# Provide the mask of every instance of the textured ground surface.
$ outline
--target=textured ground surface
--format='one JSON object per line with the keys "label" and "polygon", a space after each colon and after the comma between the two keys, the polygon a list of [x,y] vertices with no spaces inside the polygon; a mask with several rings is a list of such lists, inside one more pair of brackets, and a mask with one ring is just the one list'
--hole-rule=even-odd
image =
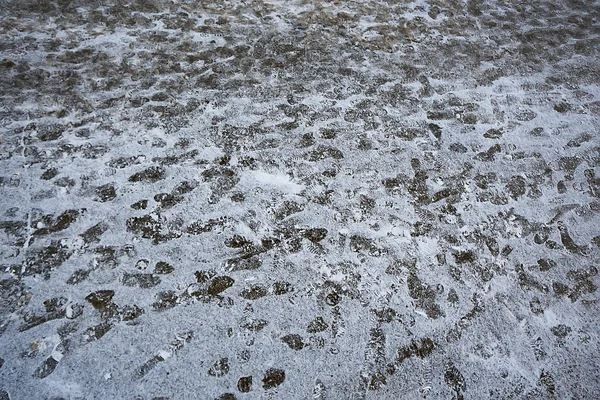
{"label": "textured ground surface", "polygon": [[592,399],[600,397],[600,334],[597,272],[600,255],[600,3],[591,1],[312,1],[140,2],[4,1],[0,20],[0,399],[479,399]]}

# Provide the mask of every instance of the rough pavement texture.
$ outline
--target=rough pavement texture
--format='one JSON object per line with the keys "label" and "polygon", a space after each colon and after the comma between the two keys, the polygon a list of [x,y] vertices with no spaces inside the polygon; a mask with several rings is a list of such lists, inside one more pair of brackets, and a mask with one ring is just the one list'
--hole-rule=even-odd
{"label": "rough pavement texture", "polygon": [[594,399],[600,394],[598,271],[600,236],[600,3],[596,1],[312,1],[58,1],[2,0],[0,18],[0,264],[0,398],[21,399],[463,399]]}

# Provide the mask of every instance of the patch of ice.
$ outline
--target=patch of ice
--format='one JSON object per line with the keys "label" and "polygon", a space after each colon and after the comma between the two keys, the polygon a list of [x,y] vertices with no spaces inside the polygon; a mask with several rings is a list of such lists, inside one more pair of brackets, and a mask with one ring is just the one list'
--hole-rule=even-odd
{"label": "patch of ice", "polygon": [[242,180],[262,187],[268,187],[276,189],[289,194],[299,194],[306,186],[293,182],[287,174],[279,173],[269,173],[262,171],[251,171],[243,176]]}

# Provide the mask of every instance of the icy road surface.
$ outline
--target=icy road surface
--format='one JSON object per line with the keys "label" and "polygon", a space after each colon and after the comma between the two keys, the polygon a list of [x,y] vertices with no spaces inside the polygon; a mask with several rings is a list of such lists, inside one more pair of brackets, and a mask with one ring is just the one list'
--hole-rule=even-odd
{"label": "icy road surface", "polygon": [[598,300],[600,240],[600,1],[435,0],[423,1],[168,1],[0,0],[0,399],[209,399],[600,399],[600,307]]}

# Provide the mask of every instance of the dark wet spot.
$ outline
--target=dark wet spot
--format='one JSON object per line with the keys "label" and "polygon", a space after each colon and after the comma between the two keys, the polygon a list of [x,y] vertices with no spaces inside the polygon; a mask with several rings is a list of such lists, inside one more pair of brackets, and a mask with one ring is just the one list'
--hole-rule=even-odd
{"label": "dark wet spot", "polygon": [[47,215],[43,217],[41,221],[45,226],[45,227],[39,229],[34,232],[34,235],[38,236],[41,235],[46,235],[52,233],[59,232],[66,229],[73,223],[82,215],[86,212],[85,208],[80,210],[67,210],[62,213],[55,218],[52,217],[52,215]]}
{"label": "dark wet spot", "polygon": [[129,177],[129,182],[137,182],[154,183],[160,180],[165,179],[166,175],[164,168],[154,166],[141,171],[134,174]]}
{"label": "dark wet spot", "polygon": [[461,251],[453,254],[456,263],[459,264],[471,263],[475,261],[476,259],[476,254],[471,251]]}
{"label": "dark wet spot", "polygon": [[494,182],[497,180],[497,176],[495,173],[491,172],[490,173],[484,174],[479,174],[474,177],[474,180],[477,186],[481,189],[487,189],[489,184]]}
{"label": "dark wet spot", "polygon": [[237,398],[234,394],[230,393],[223,393],[225,394],[222,394],[218,397],[214,399],[216,400],[237,400]]}
{"label": "dark wet spot", "polygon": [[62,137],[62,133],[67,129],[64,126],[56,124],[51,124],[53,125],[48,125],[42,126],[38,128],[38,138],[42,141],[46,142],[47,141],[53,141],[58,139]]}
{"label": "dark wet spot", "polygon": [[466,388],[466,384],[464,378],[458,369],[454,365],[450,365],[446,371],[444,375],[444,381],[450,386],[458,393],[463,392]]}
{"label": "dark wet spot", "polygon": [[159,216],[154,217],[151,213],[145,216],[129,218],[126,222],[126,226],[128,231],[136,234],[140,234],[144,239],[153,239],[153,243],[156,244],[164,242],[181,236],[180,232],[174,231],[164,232],[162,223]]}
{"label": "dark wet spot", "polygon": [[555,261],[547,259],[540,259],[536,261],[541,271],[547,271],[551,269],[556,267],[557,265]]}
{"label": "dark wet spot", "polygon": [[309,333],[317,333],[325,331],[328,327],[328,325],[323,318],[323,317],[319,316],[314,319],[314,320],[310,322],[306,330],[308,334]]}
{"label": "dark wet spot", "polygon": [[172,195],[176,196],[180,196],[184,194],[190,193],[192,191],[198,186],[198,182],[194,181],[185,181],[181,182],[177,185],[175,187],[172,191]]}
{"label": "dark wet spot", "polygon": [[158,363],[165,361],[165,360],[162,356],[158,355],[157,355],[147,361],[134,372],[134,379],[139,379],[143,377],[148,374],[151,370],[155,368]]}
{"label": "dark wet spot", "polygon": [[261,331],[264,327],[268,325],[267,321],[263,319],[258,319],[248,318],[241,321],[240,326],[242,328],[252,332],[257,332]]}
{"label": "dark wet spot", "polygon": [[501,252],[501,254],[503,257],[507,257],[513,250],[513,248],[509,245],[505,245],[507,246],[504,246]]}
{"label": "dark wet spot", "polygon": [[530,110],[525,110],[518,112],[515,116],[515,117],[518,121],[525,122],[530,121],[536,118],[536,113]]}
{"label": "dark wet spot", "polygon": [[99,310],[100,312],[100,317],[104,320],[112,320],[116,318],[119,314],[119,308],[115,303],[111,302],[107,304]]}
{"label": "dark wet spot", "polygon": [[196,221],[191,223],[186,230],[188,234],[198,235],[202,233],[206,233],[211,231],[216,226],[222,226],[224,222],[217,220],[212,219],[206,222]]}
{"label": "dark wet spot", "polygon": [[382,253],[376,244],[372,239],[358,235],[352,235],[350,238],[350,249],[354,252],[366,252],[372,256],[378,256]]}
{"label": "dark wet spot", "polygon": [[298,213],[304,210],[304,205],[289,200],[285,200],[278,209],[275,215],[275,219],[282,220],[289,216],[293,214]]}
{"label": "dark wet spot", "polygon": [[503,136],[503,131],[500,129],[490,129],[483,135],[485,138],[492,139],[497,139]]}
{"label": "dark wet spot", "polygon": [[552,286],[554,291],[556,295],[561,296],[568,294],[570,290],[569,286],[560,282],[553,282]]}
{"label": "dark wet spot", "polygon": [[224,291],[233,285],[235,281],[231,278],[227,276],[218,276],[213,278],[210,283],[207,290],[208,294],[212,295],[216,295]]}
{"label": "dark wet spot", "polygon": [[245,196],[243,193],[239,192],[232,194],[231,199],[232,201],[237,203],[241,203],[245,201]]}
{"label": "dark wet spot", "polygon": [[334,129],[328,128],[321,128],[320,131],[321,137],[325,139],[332,139],[336,138],[337,134],[337,133]]}
{"label": "dark wet spot", "polygon": [[222,358],[214,363],[210,368],[208,371],[208,375],[216,377],[221,377],[225,375],[229,372],[230,368],[229,365],[228,358]]}
{"label": "dark wet spot", "polygon": [[57,319],[64,318],[66,315],[65,308],[60,309],[40,315],[32,313],[27,313],[23,315],[23,319],[24,323],[19,327],[19,331],[22,332],[26,331],[44,323]]}
{"label": "dark wet spot", "polygon": [[159,292],[156,296],[156,300],[152,305],[154,310],[159,311],[163,311],[172,308],[176,306],[178,302],[178,297],[173,289],[172,290],[165,291]]}
{"label": "dark wet spot", "polygon": [[216,272],[212,270],[208,271],[205,270],[201,271],[196,271],[194,274],[197,282],[200,283],[205,283],[209,281],[211,279],[216,276]]}
{"label": "dark wet spot", "polygon": [[91,271],[82,269],[78,269],[70,276],[66,282],[67,284],[74,285],[79,283],[87,279]]}
{"label": "dark wet spot", "polygon": [[48,169],[44,171],[40,178],[43,180],[49,180],[55,177],[58,173],[58,169],[56,168],[48,168]]}
{"label": "dark wet spot", "polygon": [[491,237],[486,237],[485,239],[485,243],[488,249],[492,255],[496,257],[498,256],[500,251],[499,246],[497,240]]}
{"label": "dark wet spot", "polygon": [[[244,168],[247,168],[251,170],[255,170],[258,168],[257,161],[255,158],[251,157],[243,157],[238,160],[238,165]],[[240,193],[242,192],[237,192]]]}
{"label": "dark wet spot", "polygon": [[100,290],[95,292],[90,293],[85,299],[92,304],[93,308],[100,309],[102,308],[112,301],[114,294],[114,290]]}
{"label": "dark wet spot", "polygon": [[132,209],[139,210],[146,209],[148,204],[148,200],[141,200],[137,202],[132,204],[131,207]]}
{"label": "dark wet spot", "polygon": [[162,102],[166,101],[169,99],[169,95],[167,93],[163,92],[156,92],[150,99],[151,101]]}
{"label": "dark wet spot", "polygon": [[227,261],[228,268],[232,271],[247,270],[255,270],[261,268],[262,262],[260,258],[252,255],[252,253],[248,253],[250,254],[245,254],[239,257],[233,258]]}
{"label": "dark wet spot", "polygon": [[275,295],[282,295],[290,292],[293,291],[293,286],[288,282],[275,282],[273,285],[273,291]]}
{"label": "dark wet spot", "polygon": [[552,334],[560,338],[564,338],[568,336],[571,332],[572,328],[563,324],[559,324],[551,328],[551,330]]}
{"label": "dark wet spot", "polygon": [[413,237],[425,236],[433,230],[433,225],[429,223],[421,221],[417,221],[413,226],[413,228],[409,234]]}
{"label": "dark wet spot", "polygon": [[407,283],[409,291],[409,295],[416,300],[417,307],[423,309],[429,318],[436,319],[442,317],[444,314],[439,305],[434,302],[438,293],[428,285],[423,283],[415,272],[411,271],[408,276]]}
{"label": "dark wet spot", "polygon": [[583,161],[582,158],[574,156],[575,157],[568,156],[564,156],[559,159],[557,163],[558,169],[564,171],[568,172],[566,179],[568,180],[572,180],[572,174]]}
{"label": "dark wet spot", "polygon": [[456,289],[451,288],[448,292],[447,298],[448,302],[452,303],[453,304],[458,304],[459,302],[459,298],[455,290]]}
{"label": "dark wet spot", "polygon": [[268,389],[276,387],[280,385],[284,382],[286,374],[284,370],[273,368],[271,368],[266,371],[262,380],[264,389]]}
{"label": "dark wet spot", "polygon": [[395,310],[389,307],[385,307],[387,308],[377,309],[379,310],[374,310],[374,312],[377,318],[378,322],[389,323],[393,321],[397,316],[397,314]]}
{"label": "dark wet spot", "polygon": [[342,300],[342,296],[336,292],[334,291],[326,295],[325,302],[325,303],[330,306],[335,306],[339,304]]}
{"label": "dark wet spot", "polygon": [[115,158],[108,162],[107,165],[114,168],[118,168],[120,169],[125,168],[134,164],[138,164],[139,162],[140,157],[138,156],[133,156],[129,157],[125,157]]}
{"label": "dark wet spot", "polygon": [[121,281],[123,285],[132,287],[149,288],[153,287],[159,284],[161,281],[159,277],[152,274],[136,273],[124,273],[123,277]]}
{"label": "dark wet spot", "polygon": [[251,391],[252,383],[253,381],[252,376],[247,376],[239,378],[237,385],[237,389],[241,392],[243,393],[247,393]]}
{"label": "dark wet spot", "polygon": [[117,197],[116,190],[114,186],[114,184],[108,184],[97,187],[95,191],[96,196],[94,200],[102,202],[105,202],[113,200]]}
{"label": "dark wet spot", "polygon": [[289,334],[282,337],[281,340],[286,344],[292,349],[297,351],[302,349],[305,345],[303,341],[301,336],[297,334]]}
{"label": "dark wet spot", "polygon": [[358,141],[357,148],[358,150],[365,151],[370,150],[373,148],[373,144],[371,140],[367,139],[368,138],[361,137]]}
{"label": "dark wet spot", "polygon": [[518,280],[521,287],[527,289],[534,289],[539,291],[543,293],[548,293],[548,287],[544,284],[539,283],[532,275],[526,273],[524,269],[522,264],[520,264],[515,267],[515,270],[518,274]]}
{"label": "dark wet spot", "polygon": [[421,339],[417,341],[412,341],[410,345],[403,347],[398,349],[397,356],[396,364],[401,364],[405,360],[411,357],[416,356],[420,358],[423,358],[431,354],[438,345],[431,339],[426,337]]}
{"label": "dark wet spot", "polygon": [[173,272],[174,271],[174,267],[166,262],[160,261],[158,262],[157,262],[154,269],[154,273],[157,274],[169,274]]}
{"label": "dark wet spot", "polygon": [[95,243],[99,242],[102,234],[108,230],[108,225],[104,222],[100,222],[86,230],[85,232],[79,235],[83,239],[86,244]]}
{"label": "dark wet spot", "polygon": [[432,111],[427,111],[427,118],[431,120],[439,120],[452,119],[455,117],[455,113],[451,110],[434,110]]}
{"label": "dark wet spot", "polygon": [[42,364],[39,368],[35,371],[33,376],[40,379],[46,378],[48,376],[55,370],[58,365],[58,361],[53,358],[54,357],[48,357]]}
{"label": "dark wet spot", "polygon": [[534,235],[534,243],[539,244],[543,244],[547,241],[549,237],[549,232],[546,230],[542,230],[544,231],[536,232]]}
{"label": "dark wet spot", "polygon": [[594,137],[587,133],[575,139],[569,141],[567,144],[568,147],[572,147],[576,148],[581,146],[584,143],[591,141]]}
{"label": "dark wet spot", "polygon": [[512,176],[505,186],[507,191],[514,200],[517,200],[518,198],[526,193],[526,183],[524,178],[520,176]]}
{"label": "dark wet spot", "polygon": [[387,384],[387,379],[384,373],[380,371],[378,371],[374,373],[368,378],[368,387],[370,391],[375,391],[383,387]]}
{"label": "dark wet spot", "polygon": [[227,167],[221,166],[214,166],[202,172],[202,176],[206,181],[211,182],[211,186],[213,190],[216,194],[222,194],[235,187],[238,182],[240,178],[236,172],[232,169]]}
{"label": "dark wet spot", "polygon": [[466,153],[468,150],[463,144],[459,143],[453,143],[449,145],[449,150],[458,153]]}
{"label": "dark wet spot", "polygon": [[128,305],[123,307],[120,311],[121,316],[123,321],[132,321],[136,319],[141,316],[144,312],[145,311],[136,305]]}
{"label": "dark wet spot", "polygon": [[44,301],[43,304],[45,309],[47,313],[53,313],[58,311],[63,308],[66,304],[68,300],[66,298],[62,297],[56,297]]}
{"label": "dark wet spot", "polygon": [[552,375],[547,371],[542,370],[540,374],[539,380],[539,384],[546,388],[546,390],[551,397],[555,396],[556,387]]}
{"label": "dark wet spot", "polygon": [[242,248],[242,247],[251,245],[253,243],[240,235],[235,235],[227,240],[226,239],[224,244],[228,247],[233,248]]}
{"label": "dark wet spot", "polygon": [[402,181],[398,178],[387,178],[382,180],[382,184],[388,189],[392,189],[398,187],[402,184]]}
{"label": "dark wet spot", "polygon": [[84,332],[84,336],[88,342],[98,340],[104,336],[107,332],[111,330],[114,325],[110,322],[106,321],[94,326],[90,327]]}
{"label": "dark wet spot", "polygon": [[558,104],[557,103],[554,107],[554,110],[560,113],[565,113],[572,110],[572,106],[568,103],[566,102],[562,102]]}
{"label": "dark wet spot", "polygon": [[170,208],[183,201],[185,199],[181,196],[177,196],[167,193],[160,193],[154,196],[154,200],[158,203],[160,203],[160,208],[162,209],[166,209]]}
{"label": "dark wet spot", "polygon": [[241,297],[247,300],[255,300],[260,298],[266,296],[268,292],[266,288],[264,286],[258,285],[254,285],[249,288],[244,289],[240,294]]}
{"label": "dark wet spot", "polygon": [[436,139],[440,140],[441,139],[442,131],[441,127],[439,125],[432,123],[431,123],[427,125],[429,129]]}
{"label": "dark wet spot", "polygon": [[541,136],[544,130],[542,127],[537,127],[535,128],[529,132],[530,135],[535,136]]}
{"label": "dark wet spot", "polygon": [[472,125],[477,123],[477,115],[472,113],[467,113],[462,116],[462,120],[465,124],[469,124]]}
{"label": "dark wet spot", "polygon": [[318,147],[308,154],[308,161],[314,162],[328,158],[338,159],[338,160],[343,158],[343,153],[339,149],[332,147],[323,145],[316,146]]}
{"label": "dark wet spot", "polygon": [[261,244],[264,249],[269,250],[273,249],[274,248],[279,245],[280,245],[281,241],[280,239],[273,237],[268,237],[261,239]]}
{"label": "dark wet spot", "polygon": [[[454,195],[458,194],[458,191],[454,189],[450,188],[445,188],[435,193],[432,197],[431,201],[434,203]],[[453,207],[452,205],[449,206]]]}
{"label": "dark wet spot", "polygon": [[494,160],[497,153],[501,152],[501,146],[498,144],[492,146],[486,151],[478,153],[474,158],[475,160],[480,161],[489,162]]}
{"label": "dark wet spot", "polygon": [[93,250],[94,254],[94,261],[97,267],[104,268],[113,268],[118,265],[117,254],[118,256],[117,249],[111,246],[100,246]]}
{"label": "dark wet spot", "polygon": [[304,237],[311,241],[315,243],[317,243],[324,239],[327,235],[328,231],[326,229],[322,228],[315,228],[311,229],[307,229],[304,233]]}
{"label": "dark wet spot", "polygon": [[70,258],[73,253],[74,252],[58,242],[53,241],[52,244],[44,248],[32,251],[30,256],[24,261],[25,269],[22,275],[29,276],[39,274],[45,274],[58,267],[65,261]]}
{"label": "dark wet spot", "polygon": [[575,243],[573,239],[569,233],[568,229],[561,220],[558,223],[558,229],[560,233],[561,241],[563,245],[569,252],[574,253],[585,254],[588,250],[586,246],[580,246]]}
{"label": "dark wet spot", "polygon": [[539,298],[536,297],[531,300],[529,304],[531,312],[537,315],[543,314],[544,312],[544,307],[542,303]]}
{"label": "dark wet spot", "polygon": [[314,137],[312,133],[307,133],[302,136],[300,140],[296,146],[299,148],[305,148],[314,145],[315,141]]}

